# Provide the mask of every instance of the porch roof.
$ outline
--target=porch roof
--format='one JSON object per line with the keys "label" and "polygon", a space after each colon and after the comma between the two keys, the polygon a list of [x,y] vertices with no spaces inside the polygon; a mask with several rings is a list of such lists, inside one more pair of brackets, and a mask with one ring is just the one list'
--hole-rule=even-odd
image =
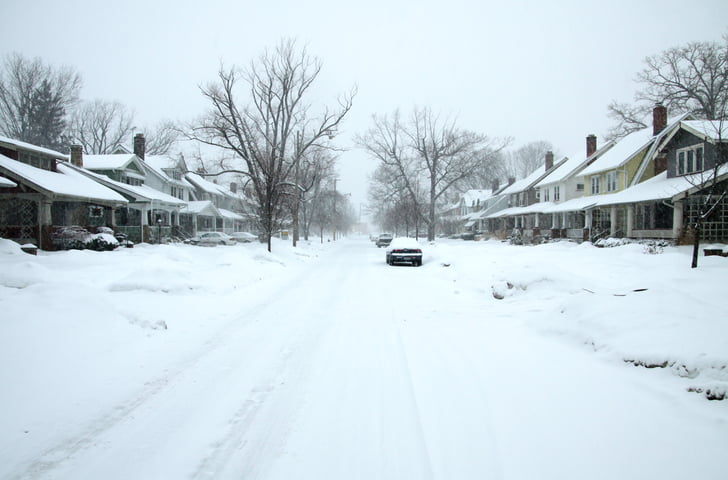
{"label": "porch roof", "polygon": [[194,201],[188,202],[186,206],[181,209],[180,213],[185,214],[192,214],[201,216],[222,217],[220,210],[216,208],[212,202],[208,200],[203,201]]}
{"label": "porch roof", "polygon": [[8,187],[12,188],[17,186],[17,183],[14,182],[4,177],[0,177],[0,187]]}
{"label": "porch roof", "polygon": [[[667,172],[663,172],[654,177],[620,192],[592,197],[597,199],[595,206],[602,206],[633,203],[641,203],[661,200],[676,199],[699,189],[701,184],[714,173],[710,170],[701,174],[697,174],[667,178]],[[717,170],[718,181],[728,176],[728,164],[724,164]]]}
{"label": "porch roof", "polygon": [[66,164],[61,162],[57,163],[57,172],[40,169],[12,159],[0,153],[0,170],[17,180],[22,179],[47,194],[66,197],[76,200],[120,204],[126,204],[127,200],[115,191],[77,172]]}
{"label": "porch roof", "polygon": [[551,202],[538,202],[528,206],[518,207],[512,207],[501,210],[487,216],[486,218],[497,218],[538,213],[546,213],[546,210],[555,205]]}

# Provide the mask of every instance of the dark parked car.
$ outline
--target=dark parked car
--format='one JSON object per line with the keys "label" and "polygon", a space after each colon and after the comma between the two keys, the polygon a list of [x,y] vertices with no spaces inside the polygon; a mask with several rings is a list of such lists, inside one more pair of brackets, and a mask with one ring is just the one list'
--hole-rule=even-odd
{"label": "dark parked car", "polygon": [[378,238],[376,242],[377,247],[380,247],[378,248],[389,246],[393,239],[393,235],[391,234],[381,234]]}
{"label": "dark parked car", "polygon": [[392,240],[386,251],[386,262],[388,265],[401,264],[409,264],[415,266],[422,266],[422,251],[419,243],[416,239],[404,237],[399,237]]}

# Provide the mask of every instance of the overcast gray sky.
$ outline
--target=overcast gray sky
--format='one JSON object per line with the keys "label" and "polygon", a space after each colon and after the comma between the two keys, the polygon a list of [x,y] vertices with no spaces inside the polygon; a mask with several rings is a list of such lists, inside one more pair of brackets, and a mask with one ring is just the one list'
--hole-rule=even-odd
{"label": "overcast gray sky", "polygon": [[[372,114],[425,106],[457,117],[459,126],[492,136],[513,136],[515,147],[534,140],[549,140],[562,155],[583,149],[585,135],[595,133],[601,138],[610,125],[605,109],[610,100],[631,101],[635,90],[634,76],[641,68],[644,57],[690,41],[718,41],[728,30],[728,2],[724,0],[670,0],[554,1],[396,0],[381,1],[285,0],[247,1],[127,0],[119,3],[76,0],[1,0],[0,54],[18,52],[56,65],[65,64],[78,68],[84,79],[82,98],[118,100],[135,111],[138,125],[152,124],[162,119],[187,120],[199,115],[206,106],[197,86],[214,80],[220,61],[243,66],[285,37],[293,37],[324,62],[317,88],[318,100],[333,105],[337,95],[358,84],[359,92],[338,140],[349,145],[350,136],[367,128]],[[355,207],[366,200],[366,175],[375,165],[360,151],[352,150],[342,155],[340,189],[351,194]]]}

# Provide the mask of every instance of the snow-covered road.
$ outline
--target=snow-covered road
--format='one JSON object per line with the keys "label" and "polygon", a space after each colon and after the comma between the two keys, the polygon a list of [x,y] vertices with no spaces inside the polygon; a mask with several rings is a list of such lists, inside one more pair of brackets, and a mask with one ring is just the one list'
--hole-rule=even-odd
{"label": "snow-covered road", "polygon": [[[51,389],[35,393],[62,396],[48,399],[36,427],[43,433],[10,431],[0,445],[0,478],[114,479],[479,479],[686,478],[722,475],[728,442],[725,408],[683,393],[665,395],[665,379],[657,382],[642,370],[608,362],[587,349],[529,327],[526,319],[549,314],[549,302],[505,302],[494,300],[489,285],[473,285],[455,266],[446,266],[431,254],[422,268],[386,266],[383,252],[364,239],[338,242],[299,265],[294,262],[270,277],[233,287],[212,284],[201,294],[159,299],[159,309],[184,304],[166,330],[148,329],[148,346],[134,336],[125,349],[86,360],[106,363],[106,377],[118,378],[120,384],[89,394],[95,387],[75,378],[68,381],[69,392]],[[121,305],[133,297],[120,279],[98,287]],[[203,314],[210,317],[210,327],[198,326],[177,338],[176,346],[163,341]],[[225,251],[218,268],[238,267],[232,255],[252,246],[235,246]],[[136,355],[146,367],[130,376],[127,355]],[[222,254],[222,248],[207,250],[184,246],[184,253]],[[7,426],[21,428],[6,407],[2,410]],[[138,311],[135,323],[154,324]],[[91,372],[79,366],[82,378],[95,378]],[[455,264],[468,262],[468,256],[455,256]],[[153,309],[153,303],[145,300],[141,309]],[[169,276],[156,273],[169,284]]]}

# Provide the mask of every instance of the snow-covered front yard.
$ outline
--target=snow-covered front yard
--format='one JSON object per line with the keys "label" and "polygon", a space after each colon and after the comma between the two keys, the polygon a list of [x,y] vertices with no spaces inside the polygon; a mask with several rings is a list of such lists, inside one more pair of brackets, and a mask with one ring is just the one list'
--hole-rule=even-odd
{"label": "snow-covered front yard", "polygon": [[680,247],[649,255],[641,244],[602,248],[563,242],[523,248],[497,242],[425,241],[423,267],[386,266],[383,252],[366,239],[354,239],[292,246],[279,241],[270,255],[260,243],[210,248],[183,245],[140,245],[111,252],[73,251],[27,255],[13,242],[0,239],[0,478],[124,479],[191,478],[331,479],[434,478],[573,479],[724,478],[728,448],[728,398],[728,366],[727,257],[701,257],[699,269],[690,269],[690,248]]}

